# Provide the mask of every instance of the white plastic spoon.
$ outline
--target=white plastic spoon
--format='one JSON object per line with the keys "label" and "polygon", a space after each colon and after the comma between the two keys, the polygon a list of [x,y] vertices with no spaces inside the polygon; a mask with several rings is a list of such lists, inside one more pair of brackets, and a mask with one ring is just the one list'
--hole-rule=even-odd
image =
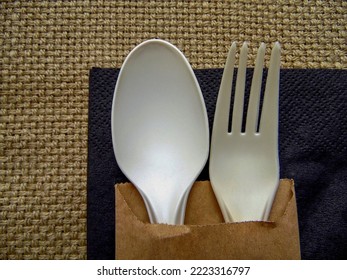
{"label": "white plastic spoon", "polygon": [[205,165],[209,152],[209,135],[208,120],[203,97],[198,83],[189,63],[181,52],[171,44],[162,40],[154,39],[143,42],[132,50],[125,60],[118,77],[113,100],[111,121],[113,146],[118,165],[127,178],[136,186],[143,198],[146,205],[151,223],[183,224],[187,199],[192,185]]}

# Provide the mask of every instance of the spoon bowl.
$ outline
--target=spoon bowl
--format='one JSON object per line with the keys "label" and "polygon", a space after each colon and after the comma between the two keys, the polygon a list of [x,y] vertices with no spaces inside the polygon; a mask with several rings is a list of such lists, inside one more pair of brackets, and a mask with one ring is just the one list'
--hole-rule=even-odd
{"label": "spoon bowl", "polygon": [[209,151],[209,137],[208,120],[203,97],[200,88],[190,64],[181,52],[174,45],[162,40],[154,39],[143,42],[132,50],[125,60],[118,77],[113,100],[111,122],[113,147],[118,165],[127,178],[134,184],[142,196],[146,205],[150,221],[154,223],[183,224],[186,204],[190,189],[206,163]]}

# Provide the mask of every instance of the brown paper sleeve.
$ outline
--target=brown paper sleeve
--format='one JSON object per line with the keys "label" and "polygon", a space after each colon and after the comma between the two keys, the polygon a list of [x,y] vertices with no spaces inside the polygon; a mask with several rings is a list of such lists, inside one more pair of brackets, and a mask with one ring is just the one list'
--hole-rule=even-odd
{"label": "brown paper sleeve", "polygon": [[294,181],[289,179],[281,179],[268,222],[254,222],[224,223],[222,215],[209,181],[201,181],[194,184],[191,190],[187,205],[185,221],[184,225],[150,224],[145,206],[142,198],[134,186],[130,183],[119,184],[115,186],[116,194],[116,259],[236,259],[289,259],[300,259],[300,248],[298,224],[294,185]]}

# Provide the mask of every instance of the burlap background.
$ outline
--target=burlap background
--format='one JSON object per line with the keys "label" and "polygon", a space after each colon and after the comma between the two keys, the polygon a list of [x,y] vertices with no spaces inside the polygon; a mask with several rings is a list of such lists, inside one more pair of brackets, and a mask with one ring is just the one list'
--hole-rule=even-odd
{"label": "burlap background", "polygon": [[86,203],[88,116],[88,72],[91,67],[120,67],[127,53],[137,44],[146,39],[156,37],[168,40],[181,49],[195,68],[223,67],[228,49],[232,41],[250,41],[250,56],[253,60],[256,49],[261,41],[271,43],[277,40],[282,44],[282,68],[347,68],[346,47],[347,1],[296,1],[292,0],[270,1],[239,0],[235,1],[195,1],[32,1],[0,1],[1,86],[0,131],[0,157],[1,161],[0,178],[0,259],[86,259]]}

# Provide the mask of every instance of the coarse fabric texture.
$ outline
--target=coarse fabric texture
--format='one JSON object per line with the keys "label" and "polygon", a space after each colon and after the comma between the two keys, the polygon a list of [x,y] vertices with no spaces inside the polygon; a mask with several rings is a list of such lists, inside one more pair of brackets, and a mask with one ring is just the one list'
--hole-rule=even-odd
{"label": "coarse fabric texture", "polygon": [[264,1],[239,0],[235,1],[194,1],[0,1],[0,67],[1,75],[0,92],[1,96],[0,107],[0,259],[85,259],[87,255],[86,216],[87,176],[88,100],[88,74],[91,67],[120,67],[125,57],[132,48],[143,40],[156,37],[170,41],[182,50],[194,68],[217,68],[223,67],[228,49],[232,41],[250,41],[250,64],[254,58],[257,48],[262,41],[269,44],[279,40],[282,46],[282,68],[329,68],[342,69],[347,67],[346,50],[346,1],[296,1],[292,0]]}

